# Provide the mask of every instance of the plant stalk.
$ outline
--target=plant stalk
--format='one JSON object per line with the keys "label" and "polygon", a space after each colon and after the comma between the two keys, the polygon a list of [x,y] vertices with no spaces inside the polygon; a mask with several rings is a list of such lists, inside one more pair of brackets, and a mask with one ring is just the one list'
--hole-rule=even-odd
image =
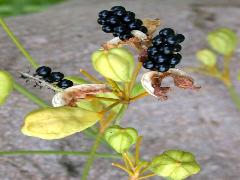
{"label": "plant stalk", "polygon": [[[89,156],[90,154],[90,152],[72,151],[60,151],[42,150],[19,150],[17,151],[0,151],[0,156],[7,156],[24,155],[64,155],[81,156]],[[94,157],[101,158],[121,159],[121,155],[116,154],[102,153],[95,153]]]}
{"label": "plant stalk", "polygon": [[39,67],[39,65],[35,60],[23,46],[18,39],[10,29],[8,26],[2,18],[0,18],[0,23],[5,32],[6,32],[13,42],[26,58],[29,62],[35,69]]}

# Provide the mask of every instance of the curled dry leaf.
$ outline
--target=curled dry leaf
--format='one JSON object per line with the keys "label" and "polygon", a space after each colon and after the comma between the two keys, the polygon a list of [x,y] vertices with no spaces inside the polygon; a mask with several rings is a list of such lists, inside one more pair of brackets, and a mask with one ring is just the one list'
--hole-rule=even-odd
{"label": "curled dry leaf", "polygon": [[171,89],[170,87],[163,87],[162,84],[163,79],[167,77],[172,77],[175,86],[184,89],[191,89],[195,90],[200,88],[200,87],[195,85],[194,82],[193,78],[183,71],[182,71],[178,69],[170,69],[169,71],[164,73],[160,73],[155,71],[151,71],[144,74],[141,79],[142,85],[147,92],[152,95],[159,98],[160,100],[164,100],[168,99],[167,94]]}
{"label": "curled dry leaf", "polygon": [[108,89],[106,85],[102,84],[81,84],[83,85],[79,85],[73,86],[64,90],[63,92],[60,92],[55,95],[52,100],[52,104],[54,107],[69,106],[76,106],[76,102],[77,102],[82,99],[84,99],[88,96],[94,95],[98,94],[111,92],[110,89]]}

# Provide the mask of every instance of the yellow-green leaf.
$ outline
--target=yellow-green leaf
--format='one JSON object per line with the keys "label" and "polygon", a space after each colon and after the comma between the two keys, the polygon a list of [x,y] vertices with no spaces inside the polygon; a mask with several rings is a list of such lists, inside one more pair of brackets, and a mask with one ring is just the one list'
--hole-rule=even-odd
{"label": "yellow-green leaf", "polygon": [[22,133],[26,135],[48,140],[64,138],[65,137],[84,130],[94,125],[97,121],[101,119],[102,115],[98,113],[85,110],[81,108],[73,107],[69,107],[63,106],[65,107],[49,108],[45,108],[34,111],[30,113],[25,117],[24,124],[22,128]]}
{"label": "yellow-green leaf", "polygon": [[203,49],[199,51],[198,51],[196,55],[198,60],[206,66],[211,67],[215,66],[217,61],[217,56],[211,51],[207,49]]}
{"label": "yellow-green leaf", "polygon": [[0,105],[4,104],[8,97],[11,93],[13,89],[13,84],[14,82],[12,77],[8,72],[0,70]]}

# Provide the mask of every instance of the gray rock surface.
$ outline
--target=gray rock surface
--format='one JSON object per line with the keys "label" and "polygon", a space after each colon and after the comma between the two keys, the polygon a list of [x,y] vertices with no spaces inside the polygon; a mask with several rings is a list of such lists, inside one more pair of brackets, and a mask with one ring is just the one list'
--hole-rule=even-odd
{"label": "gray rock surface", "polygon": [[[150,97],[131,105],[122,122],[123,125],[137,128],[144,137],[142,151],[145,158],[149,158],[167,149],[178,148],[193,152],[196,156],[202,167],[201,173],[188,179],[201,180],[239,180],[240,159],[239,155],[240,147],[240,115],[231,100],[224,86],[219,81],[199,75],[192,75],[203,88],[198,92],[177,90],[172,93],[169,100],[165,102],[160,102]],[[9,18],[6,21],[28,50],[40,63],[70,74],[79,75],[79,67],[83,68],[89,71],[93,71],[89,60],[92,52],[98,48],[100,44],[112,37],[102,32],[96,22],[96,14],[101,10],[116,5],[118,1],[106,0],[91,0],[85,1],[73,0],[50,8],[46,11],[34,14]],[[238,0],[226,1],[202,1],[197,4],[193,1],[165,0],[132,0],[119,3],[136,13],[141,18],[147,17],[151,18],[160,17],[164,26],[172,26],[178,31],[184,33],[187,37],[184,47],[184,61],[180,66],[197,65],[194,54],[198,49],[206,46],[205,37],[207,32],[217,27],[224,26],[231,27],[239,32],[240,3]],[[27,137],[21,134],[20,129],[24,116],[29,112],[37,107],[19,94],[14,92],[5,106],[0,107],[0,150],[30,149],[47,149],[55,150],[59,149],[70,150],[88,150],[91,145],[91,141],[80,133],[61,140],[53,141],[45,141]],[[79,178],[85,158],[81,157],[36,156],[0,157],[0,180],[74,180]],[[29,65],[0,27],[0,63],[1,69],[10,70],[19,82],[24,83],[18,76],[17,71],[28,71]],[[91,171],[89,179],[94,180],[127,179],[124,173],[111,167],[111,160],[98,159]],[[27,87],[47,101],[52,97],[48,90],[33,89],[29,84]],[[240,57],[238,48],[232,67],[232,75],[234,79],[239,68],[238,61]],[[239,83],[236,79],[235,84],[239,87]]]}

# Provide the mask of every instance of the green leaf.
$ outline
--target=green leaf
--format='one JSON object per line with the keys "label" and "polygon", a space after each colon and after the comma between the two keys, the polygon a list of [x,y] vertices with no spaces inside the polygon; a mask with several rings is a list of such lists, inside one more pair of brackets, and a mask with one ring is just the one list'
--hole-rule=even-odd
{"label": "green leaf", "polygon": [[25,117],[24,124],[22,128],[22,133],[26,135],[48,140],[56,139],[60,139],[84,130],[92,126],[99,120],[102,118],[102,114],[85,110],[81,108],[63,106],[65,107],[49,108],[45,108],[34,111],[30,113]]}
{"label": "green leaf", "polygon": [[5,71],[1,71],[0,69],[0,105],[3,105],[7,99],[8,97],[11,93],[13,89],[13,84],[14,82],[12,76],[7,72]]}
{"label": "green leaf", "polygon": [[137,83],[136,83],[132,90],[131,95],[132,97],[136,96],[145,92],[145,90],[140,82],[139,82]]}
{"label": "green leaf", "polygon": [[89,82],[84,79],[76,76],[68,76],[64,78],[70,80],[75,84],[79,84],[79,85],[83,84],[87,84]]}
{"label": "green leaf", "polygon": [[181,180],[185,179],[190,176],[196,174],[200,171],[200,167],[198,163],[196,162],[195,157],[191,153],[179,150],[169,150],[164,152],[164,153],[153,158],[152,162],[150,166],[150,170],[156,174],[163,177],[168,178],[175,180]]}

